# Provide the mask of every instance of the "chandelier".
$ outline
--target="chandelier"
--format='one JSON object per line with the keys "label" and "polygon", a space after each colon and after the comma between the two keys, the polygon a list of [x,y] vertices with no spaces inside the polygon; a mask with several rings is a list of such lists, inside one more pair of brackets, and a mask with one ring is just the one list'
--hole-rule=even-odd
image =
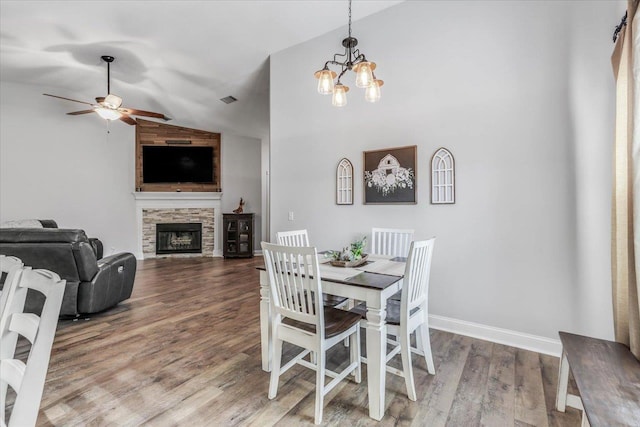
{"label": "chandelier", "polygon": [[[348,31],[348,37],[342,40],[342,45],[345,49],[344,53],[334,55],[333,59],[326,62],[323,69],[318,71],[314,74],[318,81],[318,92],[324,95],[333,94],[332,104],[337,107],[341,107],[347,104],[347,99],[346,95],[350,88],[342,84],[341,81],[342,76],[349,70],[353,70],[356,74],[356,86],[365,89],[365,100],[369,102],[375,102],[379,100],[381,95],[380,89],[384,82],[376,78],[374,72],[376,64],[367,60],[364,54],[357,49],[358,40],[351,35],[351,0],[349,0]],[[330,64],[340,67],[340,75],[328,68]],[[335,84],[333,83],[337,75],[337,80]]]}

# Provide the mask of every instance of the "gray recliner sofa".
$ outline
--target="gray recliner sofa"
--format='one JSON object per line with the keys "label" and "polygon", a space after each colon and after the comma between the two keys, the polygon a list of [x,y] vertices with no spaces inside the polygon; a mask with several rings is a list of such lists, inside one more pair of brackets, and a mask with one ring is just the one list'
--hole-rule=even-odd
{"label": "gray recliner sofa", "polygon": [[[102,258],[102,244],[96,239],[89,239],[83,230],[75,229],[41,228],[0,228],[0,254],[14,256],[20,258],[26,266],[51,270],[67,281],[60,316],[74,316],[99,312],[114,306],[130,297],[132,292],[136,269],[136,259],[132,253],[121,253]],[[25,310],[32,312],[39,312],[44,302],[36,292],[28,296]]]}

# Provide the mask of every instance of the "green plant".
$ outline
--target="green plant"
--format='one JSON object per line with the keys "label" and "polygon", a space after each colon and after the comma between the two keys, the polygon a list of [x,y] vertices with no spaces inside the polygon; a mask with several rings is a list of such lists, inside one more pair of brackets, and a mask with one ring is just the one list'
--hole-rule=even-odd
{"label": "green plant", "polygon": [[352,243],[348,246],[342,249],[342,251],[330,251],[325,255],[335,261],[356,261],[362,259],[364,249],[366,245],[366,236],[363,236],[363,238]]}

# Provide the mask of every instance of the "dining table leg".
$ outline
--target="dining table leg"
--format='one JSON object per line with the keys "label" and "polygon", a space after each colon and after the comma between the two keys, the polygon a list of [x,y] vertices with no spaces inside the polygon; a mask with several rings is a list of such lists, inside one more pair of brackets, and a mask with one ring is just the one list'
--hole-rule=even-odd
{"label": "dining table leg", "polygon": [[386,339],[387,334],[386,317],[386,300],[377,295],[375,299],[367,300],[366,348],[367,352],[367,375],[368,385],[369,415],[376,420],[381,420],[385,412],[385,388],[386,366],[386,350],[387,346]]}
{"label": "dining table leg", "polygon": [[271,371],[271,348],[272,342],[271,335],[272,333],[270,309],[271,311],[270,294],[267,271],[260,271],[260,316],[261,338],[261,347],[262,369],[267,372]]}

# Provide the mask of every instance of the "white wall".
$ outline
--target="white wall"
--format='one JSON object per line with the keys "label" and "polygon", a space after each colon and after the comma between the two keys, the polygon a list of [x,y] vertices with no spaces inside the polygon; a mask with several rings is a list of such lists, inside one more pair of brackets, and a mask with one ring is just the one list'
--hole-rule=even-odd
{"label": "white wall", "polygon": [[[269,240],[270,229],[269,231],[270,222],[269,218],[270,212],[270,167],[270,144],[269,139],[264,139],[262,142],[261,160],[262,176],[262,210],[263,214],[262,221],[262,240],[270,241]],[[261,249],[259,246],[257,248]]]}
{"label": "white wall", "polygon": [[[345,28],[271,56],[271,238],[279,230],[307,228],[314,244],[320,248],[338,248],[375,227],[415,228],[417,238],[437,236],[430,295],[431,314],[557,339],[558,329],[605,337],[612,336],[609,258],[610,149],[613,121],[613,82],[609,65],[612,29],[624,12],[625,2],[410,2],[403,3],[353,24],[361,51],[378,64],[377,76],[385,81],[382,100],[376,104],[366,103],[351,74],[342,81],[350,87],[349,105],[339,110],[331,106],[331,98],[316,94],[313,73],[340,49]],[[380,206],[362,204],[362,151],[404,145],[418,145],[418,205]],[[449,148],[456,158],[457,204],[437,207],[429,203],[429,158],[440,145]],[[341,157],[348,157],[356,166],[355,205],[335,206],[335,169]],[[295,221],[286,220],[289,210],[295,213]]]}
{"label": "white wall", "polygon": [[135,127],[113,122],[108,135],[105,121],[93,116],[80,117],[66,116],[66,112],[84,109],[83,105],[56,100],[42,96],[43,88],[2,82],[0,92],[0,215],[2,221],[25,218],[55,219],[62,228],[83,228],[89,236],[102,238],[106,253],[126,250],[134,253],[136,236],[135,212],[132,194],[134,185]]}
{"label": "white wall", "polygon": [[[94,115],[77,117],[67,116],[66,112],[82,109],[82,105],[48,98],[41,95],[47,88],[0,81],[0,221],[29,218],[55,219],[60,227],[83,228],[89,236],[99,237],[103,241],[106,254],[123,251],[136,252],[136,216],[133,195],[134,185],[135,127],[118,122],[110,124],[108,135],[105,121]],[[236,208],[240,197],[244,197],[247,202],[246,208],[259,214],[261,207],[260,159],[261,143],[258,139],[222,134],[222,157],[223,210],[230,211]],[[261,236],[259,215],[256,223]],[[203,124],[201,129],[214,131]]]}
{"label": "white wall", "polygon": [[225,214],[237,209],[241,196],[245,202],[244,213],[254,213],[254,250],[259,250],[262,237],[262,193],[261,170],[261,159],[262,143],[258,139],[234,135],[226,132],[222,137],[222,186],[223,190],[222,209]]}

